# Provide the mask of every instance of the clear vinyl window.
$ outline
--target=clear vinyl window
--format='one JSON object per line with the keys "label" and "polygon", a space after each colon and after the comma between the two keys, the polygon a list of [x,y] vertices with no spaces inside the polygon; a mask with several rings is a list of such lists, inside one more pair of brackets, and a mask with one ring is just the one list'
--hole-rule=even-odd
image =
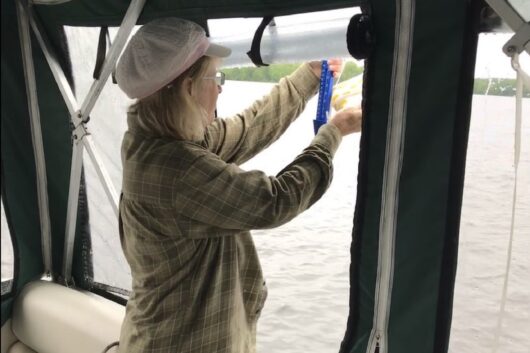
{"label": "clear vinyl window", "polygon": [[[502,51],[502,47],[510,38],[512,34],[481,34],[479,40],[475,77],[475,91],[472,108],[461,219],[458,267],[455,287],[450,352],[454,353],[491,352],[498,341],[498,352],[524,353],[528,351],[530,340],[527,334],[530,309],[530,286],[528,280],[530,261],[528,254],[530,247],[530,202],[530,127],[530,92],[525,89],[523,101],[520,160],[519,164],[517,197],[515,201],[514,233],[512,247],[510,272],[506,272],[507,267],[513,200],[514,174],[515,98],[515,73],[511,67],[510,60]],[[530,68],[530,57],[523,53],[520,58],[521,64],[528,72]],[[505,304],[500,304],[506,278],[507,288]],[[498,326],[501,309],[505,305],[500,328]]]}
{"label": "clear vinyl window", "polygon": [[[108,286],[105,290],[112,290],[112,286],[122,295],[131,288],[131,279],[130,270],[121,248],[118,231],[118,221],[105,192],[89,154],[84,150],[83,158],[91,238],[94,282]],[[109,79],[98,99],[90,116],[87,128],[92,137],[102,165],[107,171],[115,189],[119,194],[121,187],[122,171],[120,153],[121,140],[126,129],[126,108],[133,102]],[[80,104],[86,96],[93,81],[93,74],[96,58],[100,28],[66,27],[66,31],[71,58],[78,102]],[[110,37],[114,39],[117,28],[110,28]]]}
{"label": "clear vinyl window", "polygon": [[[344,138],[334,160],[334,178],[331,187],[315,205],[283,226],[274,229],[251,231],[259,254],[269,293],[258,324],[257,350],[265,352],[320,353],[337,352],[343,338],[348,316],[350,249],[357,184],[358,153],[360,134],[354,134]],[[317,96],[309,101],[305,110],[297,120],[291,125],[280,139],[251,160],[241,166],[245,170],[259,169],[270,175],[275,175],[308,146],[314,136],[313,127],[317,106]],[[219,117],[229,116],[242,110],[252,101],[260,98],[270,90],[274,83],[251,81],[229,81],[225,85],[218,106]],[[270,65],[269,72],[281,70],[281,66]],[[251,69],[257,71],[266,69]]]}
{"label": "clear vinyl window", "polygon": [[[283,226],[268,230],[251,231],[260,257],[269,293],[258,324],[257,350],[263,352],[324,353],[337,352],[343,339],[349,312],[349,281],[350,249],[357,184],[358,155],[360,134],[354,134],[344,138],[334,160],[334,178],[330,188],[314,206]],[[252,102],[266,94],[279,79],[295,70],[304,60],[293,63],[275,64],[265,67],[229,67],[224,69],[227,80],[218,102],[218,113],[222,118],[238,113]],[[314,136],[313,121],[316,116],[318,96],[314,96],[308,103],[303,113],[286,131],[279,140],[251,160],[241,166],[245,170],[259,169],[270,175],[275,175],[308,146]],[[295,32],[298,25],[315,20],[315,14],[305,18],[301,15],[275,18],[279,34]],[[338,83],[346,82],[362,74],[364,63],[346,57],[345,69]],[[360,9],[346,9],[342,11],[332,11],[322,16],[325,20],[333,17],[350,19]],[[216,28],[228,33],[229,20],[209,21],[212,36],[216,36]],[[240,22],[252,36],[261,19],[245,19]],[[311,60],[327,59],[325,50]],[[262,59],[267,63],[267,52],[263,51]],[[307,37],[299,40],[307,43]],[[221,39],[223,32],[218,32]]]}
{"label": "clear vinyl window", "polygon": [[1,204],[1,231],[0,235],[1,241],[1,294],[3,295],[9,293],[11,289],[12,280],[14,275],[14,251],[10,233],[4,209],[3,198]]}

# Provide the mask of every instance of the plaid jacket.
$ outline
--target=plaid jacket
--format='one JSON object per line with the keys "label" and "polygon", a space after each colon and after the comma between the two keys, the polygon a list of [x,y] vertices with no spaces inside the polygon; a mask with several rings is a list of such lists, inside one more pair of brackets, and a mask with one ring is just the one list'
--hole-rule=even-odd
{"label": "plaid jacket", "polygon": [[200,143],[148,136],[138,128],[133,114],[128,117],[129,130],[125,134],[122,147],[123,177],[123,198],[120,204],[122,247],[132,271],[132,294],[128,302],[120,340],[120,352],[237,353],[255,352],[256,323],[266,296],[266,289],[258,256],[249,230],[275,227],[287,222],[309,207],[320,198],[330,184],[332,175],[332,158],[341,140],[339,129],[330,125],[323,126],[308,148],[274,178],[259,171],[244,171],[237,166],[252,157],[276,140],[303,110],[307,101],[318,90],[318,80],[305,63],[297,71],[274,87],[269,95],[258,101],[242,113],[228,119],[216,119],[208,128],[204,140]]}

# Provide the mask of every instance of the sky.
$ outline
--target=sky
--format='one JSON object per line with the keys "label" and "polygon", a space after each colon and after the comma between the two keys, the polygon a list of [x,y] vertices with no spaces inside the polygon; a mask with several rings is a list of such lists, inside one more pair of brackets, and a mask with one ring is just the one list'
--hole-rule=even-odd
{"label": "sky", "polygon": [[[510,39],[513,34],[501,33],[489,33],[487,34],[481,34],[479,40],[475,73],[475,77],[487,78],[494,77],[515,78],[516,74],[511,65],[511,60],[502,50],[502,48],[506,42]],[[521,66],[525,72],[530,73],[530,57],[527,52],[520,53],[519,61]]]}

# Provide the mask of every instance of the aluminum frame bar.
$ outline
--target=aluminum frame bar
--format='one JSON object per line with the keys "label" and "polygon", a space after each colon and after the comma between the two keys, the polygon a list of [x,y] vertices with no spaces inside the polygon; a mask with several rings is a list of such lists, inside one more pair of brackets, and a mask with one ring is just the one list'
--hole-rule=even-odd
{"label": "aluminum frame bar", "polygon": [[87,134],[82,140],[84,147],[88,153],[91,160],[95,168],[99,178],[102,182],[106,195],[109,201],[117,218],[119,216],[118,201],[118,195],[114,187],[111,179],[106,169],[101,164],[98,150],[97,150],[91,135]]}
{"label": "aluminum frame bar", "polygon": [[27,0],[18,0],[26,12],[34,34],[43,52],[54,77],[57,83],[71,117],[75,126],[81,123],[78,104],[71,87],[63,71],[48,39],[45,34],[44,28],[38,19],[33,9],[33,6],[28,4]]}
{"label": "aluminum frame bar", "polygon": [[116,191],[106,170],[100,161],[98,152],[93,142],[86,129],[84,122],[88,120],[88,117],[107,81],[117,60],[123,49],[136,23],[145,4],[145,0],[133,0],[130,5],[121,24],[113,44],[110,49],[103,66],[99,80],[94,81],[83,103],[79,112],[79,118],[83,123],[78,126],[74,132],[74,137],[77,137],[77,143],[74,143],[74,152],[72,159],[71,175],[75,176],[74,181],[70,180],[70,189],[68,199],[68,206],[67,227],[64,245],[63,272],[64,279],[67,284],[71,282],[72,274],[72,263],[74,246],[77,215],[77,206],[79,199],[79,188],[83,156],[83,148],[86,147],[90,157],[113,209],[116,215],[118,215],[118,199]]}
{"label": "aluminum frame bar", "polygon": [[[73,141],[72,160],[70,174],[70,180],[68,196],[68,202],[66,219],[65,234],[63,259],[62,272],[64,282],[68,285],[71,281],[71,275],[74,243],[77,218],[80,183],[82,169],[83,153],[83,144],[80,139]],[[83,127],[82,123],[79,127]]]}
{"label": "aluminum frame bar", "polygon": [[503,47],[503,50],[505,54],[513,58],[514,54],[520,54],[524,49],[530,55],[530,23],[524,23],[518,30]]}
{"label": "aluminum frame bar", "polygon": [[485,0],[492,9],[507,23],[510,28],[516,32],[519,28],[524,22],[523,20],[511,5],[505,0]]}
{"label": "aluminum frame bar", "polygon": [[98,175],[115,215],[118,216],[118,199],[116,191],[110,178],[106,170],[100,160],[99,154],[94,144],[92,137],[87,130],[83,122],[73,131],[73,147],[68,202],[65,231],[64,252],[62,274],[66,285],[71,285],[71,281],[73,250],[75,242],[75,234],[78,208],[80,181],[83,163],[83,153],[85,148]]}
{"label": "aluminum frame bar", "polygon": [[[485,0],[488,4],[507,24],[516,34],[512,39],[517,36],[518,32],[523,31],[526,24],[524,20],[515,9],[511,6],[507,0]],[[526,45],[517,52],[520,53],[524,49],[530,56],[530,46],[527,41]],[[505,45],[503,49],[506,54],[511,57],[513,53],[509,51],[509,45]]]}
{"label": "aluminum frame bar", "polygon": [[95,146],[86,129],[84,122],[88,120],[88,116],[107,81],[118,58],[130,35],[145,4],[145,0],[133,0],[128,9],[121,24],[113,44],[110,49],[103,66],[99,80],[94,81],[78,113],[78,119],[82,122],[73,133],[77,140],[74,144],[74,150],[72,158],[71,175],[75,179],[70,181],[70,185],[67,218],[67,224],[64,247],[63,270],[64,282],[68,285],[71,281],[72,264],[77,214],[79,191],[81,172],[83,156],[83,148],[87,146],[87,150],[113,209],[116,215],[118,214],[118,201],[117,194],[109,176],[103,165],[99,160],[99,154]]}
{"label": "aluminum frame bar", "polygon": [[[64,252],[62,274],[66,284],[71,283],[72,261],[77,217],[80,181],[83,162],[83,151],[86,147],[91,160],[116,215],[118,214],[118,197],[107,171],[101,162],[96,148],[86,129],[86,124],[88,117],[106,82],[133,29],[142,10],[146,0],[133,0],[126,13],[114,42],[105,61],[99,80],[95,80],[80,109],[72,89],[47,38],[43,27],[28,0],[18,0],[19,7],[24,11],[48,63],[71,117],[74,128],[72,133],[73,144],[67,214],[65,231]],[[51,245],[50,247],[50,265],[51,263]]]}
{"label": "aluminum frame bar", "polygon": [[[288,27],[284,28],[276,26],[268,27],[271,31],[265,31],[262,38],[260,46],[261,56],[264,62],[268,64],[295,62],[299,62],[309,60],[321,60],[324,52],[329,57],[351,57],[348,51],[345,39],[350,16],[343,18],[338,18],[329,23],[328,27],[315,30],[309,30],[303,25]],[[246,36],[220,37],[211,36],[211,41],[231,48],[232,52],[230,56],[224,59],[222,63],[223,67],[254,66],[247,54],[249,47],[249,43],[252,41],[254,32],[252,31],[251,35]],[[297,50],[302,35],[312,44],[304,46],[303,50]]]}
{"label": "aluminum frame bar", "polygon": [[31,132],[37,179],[37,193],[39,212],[39,217],[41,232],[41,243],[44,271],[44,276],[53,276],[51,226],[49,211],[49,202],[45,159],[37,91],[32,50],[30,28],[28,16],[22,4],[17,2],[17,15],[24,72],[29,110]]}
{"label": "aluminum frame bar", "polygon": [[94,105],[105,85],[117,61],[119,56],[124,48],[135,26],[146,1],[147,0],[133,0],[131,2],[112,45],[105,60],[99,79],[94,80],[84,101],[81,107],[82,120],[86,120]]}

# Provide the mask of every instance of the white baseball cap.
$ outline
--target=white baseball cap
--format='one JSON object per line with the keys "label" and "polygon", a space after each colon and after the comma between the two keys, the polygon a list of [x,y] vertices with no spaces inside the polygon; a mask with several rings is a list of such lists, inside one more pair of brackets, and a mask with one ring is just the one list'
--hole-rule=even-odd
{"label": "white baseball cap", "polygon": [[169,17],[154,20],[142,26],[132,37],[124,51],[117,65],[116,72],[116,77],[119,87],[131,98],[143,98],[152,94],[170,83],[203,56],[207,56],[223,58],[230,55],[231,49],[210,42],[206,36],[204,29],[199,25],[193,22],[179,18]]}

